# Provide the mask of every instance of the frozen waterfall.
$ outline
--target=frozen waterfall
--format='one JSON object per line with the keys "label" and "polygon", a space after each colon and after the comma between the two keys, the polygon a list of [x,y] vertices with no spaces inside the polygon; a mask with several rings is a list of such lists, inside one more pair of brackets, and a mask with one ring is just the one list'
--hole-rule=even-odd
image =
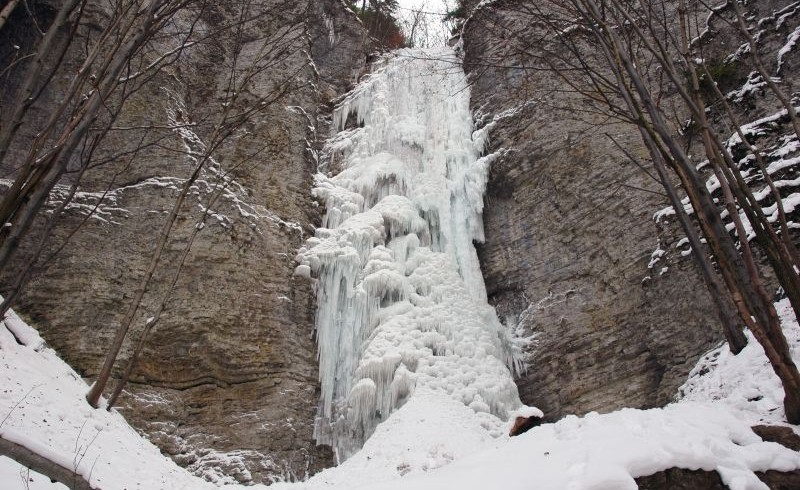
{"label": "frozen waterfall", "polygon": [[359,449],[376,427],[418,390],[442,391],[475,410],[503,418],[521,405],[512,376],[520,361],[509,335],[486,300],[486,294],[473,241],[483,241],[482,206],[490,158],[480,157],[484,144],[483,132],[473,132],[468,85],[459,60],[451,49],[399,51],[387,59],[334,110],[334,134],[326,146],[323,170],[329,175],[319,174],[314,194],[326,209],[323,225],[299,252],[297,274],[315,277],[318,306],[316,324],[322,393],[315,432],[318,443],[333,445],[340,462]]}

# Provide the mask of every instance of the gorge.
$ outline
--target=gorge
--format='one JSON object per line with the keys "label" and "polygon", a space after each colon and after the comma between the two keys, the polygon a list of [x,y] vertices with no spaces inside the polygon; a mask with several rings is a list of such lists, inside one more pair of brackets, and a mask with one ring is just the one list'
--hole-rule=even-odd
{"label": "gorge", "polygon": [[[118,380],[142,330],[158,315],[116,409],[137,431],[188,472],[148,458],[152,475],[123,463],[119,478],[97,469],[109,489],[136,481],[156,489],[269,484],[302,488],[394,488],[489,487],[500,478],[509,488],[568,488],[670,488],[658,479],[673,469],[700,469],[714,476],[701,485],[760,488],[755,475],[775,470],[791,476],[800,466],[794,453],[752,434],[750,425],[782,423],[780,390],[762,357],[750,348],[740,357],[727,352],[712,302],[660,185],[635,163],[649,161],[638,132],[627,123],[587,110],[589,100],[535,63],[542,14],[525,1],[466,2],[453,48],[405,49],[376,53],[355,6],[337,1],[268,2],[187,5],[131,66],[159,68],[127,98],[71,195],[81,158],[76,155],[33,229],[43,230],[48,216],[58,215],[46,248],[13,308],[41,337],[9,318],[0,345],[8,390],[2,397],[0,436],[7,438],[26,432],[59,441],[66,464],[86,476],[113,444],[130,447],[118,420],[83,409],[76,382],[93,382],[117,326],[146,272],[155,237],[188,176],[199,169],[111,377]],[[721,66],[721,85],[764,152],[785,199],[792,229],[799,145],[769,90],[749,69],[735,31],[723,18],[726,11],[699,8],[696,31],[705,29],[703,55]],[[90,46],[114,14],[110,4],[90,1],[74,31],[80,41],[67,45],[63,68],[32,105],[4,161],[4,190],[13,186],[14,162],[25,159]],[[747,4],[748,18],[782,87],[795,94],[798,3],[771,1]],[[1,94],[4,108],[11,106],[24,82],[24,57],[35,53],[38,40],[24,8],[0,28],[0,59],[10,65]],[[8,294],[36,247],[38,235],[31,235],[0,279],[3,294]],[[541,413],[547,423],[526,439],[507,438],[508,418]],[[69,364],[31,379],[13,370],[29,359],[50,366],[49,347]],[[55,381],[70,386],[71,407],[47,412],[62,403],[42,392]],[[779,293],[774,297],[792,348],[797,345],[791,311]],[[36,2],[42,26],[58,12],[61,1]],[[63,430],[29,427],[33,420],[66,420]],[[83,441],[96,425],[115,440]],[[232,136],[215,141],[215,129],[228,127]],[[759,193],[764,185],[752,172],[747,177]],[[675,105],[675,93],[663,92],[664,106]],[[83,443],[91,456],[72,458]],[[251,114],[247,119],[219,118],[227,114]],[[195,167],[207,152],[209,165]]]}

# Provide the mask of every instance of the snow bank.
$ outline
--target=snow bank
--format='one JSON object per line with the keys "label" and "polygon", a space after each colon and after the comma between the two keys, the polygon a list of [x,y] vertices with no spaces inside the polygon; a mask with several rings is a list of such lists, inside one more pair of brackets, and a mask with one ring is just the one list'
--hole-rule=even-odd
{"label": "snow bank", "polygon": [[[633,479],[672,467],[717,471],[732,489],[766,489],[752,471],[800,469],[800,454],[773,443],[764,442],[748,428],[756,422],[780,423],[782,415],[780,386],[758,345],[753,340],[738,356],[731,356],[724,346],[707,354],[682,389],[682,400],[662,409],[643,410],[625,409],[602,415],[591,413],[583,417],[569,416],[556,423],[539,426],[513,439],[506,435],[509,426],[492,415],[471,409],[462,402],[438,390],[420,387],[408,401],[381,424],[359,452],[342,464],[301,483],[281,483],[268,487],[275,490],[359,489],[388,490],[457,488],[482,490],[486,488],[560,490],[636,488]],[[85,475],[105,490],[140,488],[151,490],[220,488],[238,490],[246,488],[234,485],[216,487],[183,471],[132,430],[117,413],[90,409],[83,399],[87,385],[47,347],[33,330],[13,316],[9,322],[16,336],[28,345],[19,345],[4,326],[0,326],[0,373],[4,385],[0,398],[0,433]],[[50,490],[65,488],[0,457],[0,481],[4,490]],[[777,304],[795,358],[800,360],[800,332],[786,300]],[[521,407],[517,414],[539,415],[534,407]]]}
{"label": "snow bank", "polygon": [[[452,488],[482,490],[486,488],[555,490],[636,489],[634,478],[677,467],[693,470],[717,471],[730,489],[767,489],[752,472],[769,470],[790,471],[800,468],[800,454],[775,443],[763,442],[749,427],[758,423],[783,424],[781,384],[770,368],[761,348],[751,336],[749,345],[736,357],[724,345],[704,355],[681,390],[681,399],[665,408],[646,410],[624,409],[607,414],[591,413],[583,417],[569,416],[553,424],[544,424],[512,439],[504,435],[508,428],[486,423],[497,418],[483,418],[446,396],[422,391],[379,426],[360,452],[339,467],[327,470],[304,483],[277,487],[304,490],[331,489],[412,490]],[[776,305],[795,359],[800,360],[800,330],[786,299]],[[514,415],[538,415],[542,412],[533,407],[523,407]]]}
{"label": "snow bank", "polygon": [[[118,413],[90,407],[84,399],[88,387],[77,374],[58,357],[53,350],[46,346],[36,331],[11,312],[0,326],[0,423],[0,437],[21,445],[79,474],[104,490],[140,488],[149,489],[200,490],[214,486],[192,475],[161,454],[158,449],[135,432]],[[34,489],[65,488],[23,468],[6,458],[0,458],[0,486],[4,489],[27,489],[26,482]]]}
{"label": "snow bank", "polygon": [[[683,401],[712,401],[736,414],[748,425],[764,424],[784,424],[783,393],[780,381],[771,368],[761,346],[754,338],[750,332],[745,331],[749,344],[737,355],[732,354],[726,343],[704,355],[691,373],[688,380],[679,390],[679,398]],[[800,364],[800,330],[787,298],[776,303],[776,309],[781,318],[784,333],[796,363]]]}
{"label": "snow bank", "polygon": [[379,484],[367,484],[359,488],[381,490],[409,489],[418,490],[449,488],[470,489],[501,488],[505,490],[554,489],[636,489],[635,477],[648,475],[672,467],[718,471],[724,482],[732,489],[767,489],[752,472],[773,469],[788,471],[800,467],[800,455],[777,444],[764,442],[734,415],[726,410],[711,405],[685,402],[661,409],[645,410],[624,409],[610,414],[591,413],[581,418],[569,416],[556,423],[540,426],[507,441],[502,447],[476,453],[434,472]]}
{"label": "snow bank", "polygon": [[291,484],[280,484],[269,488],[299,490],[313,490],[327,488],[352,489],[371,484],[422,475],[486,448],[499,447],[507,438],[505,424],[496,417],[486,414],[478,414],[460,402],[443,393],[425,389],[421,389],[404,405],[378,426],[371,438],[367,440],[362,449],[338,467],[326,470],[316,475],[306,482]]}

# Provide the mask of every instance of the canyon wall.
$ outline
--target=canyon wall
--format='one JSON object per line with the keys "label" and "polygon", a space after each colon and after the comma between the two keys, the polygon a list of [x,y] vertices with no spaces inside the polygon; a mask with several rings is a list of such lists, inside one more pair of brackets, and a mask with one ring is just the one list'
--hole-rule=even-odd
{"label": "canyon wall", "polygon": [[[179,63],[169,64],[131,98],[97,154],[107,163],[88,169],[72,202],[60,219],[30,282],[18,301],[18,311],[36,326],[50,345],[91,382],[144,273],[161,227],[229,95],[226,88],[233,65],[245,69],[268,46],[282,45],[283,55],[246,85],[244,101],[272,100],[221,146],[190,193],[121,356],[128,360],[137,336],[167,293],[166,309],[150,334],[119,409],[132,424],[180,463],[213,481],[263,482],[301,478],[333,463],[330,450],[313,443],[312,428],[319,397],[312,283],[292,276],[296,251],[319,223],[321,211],[310,197],[317,157],[329,129],[331,105],[364,71],[368,41],[356,16],[337,0],[287,2],[270,0],[256,7],[254,20],[237,37],[213,35],[185,50]],[[529,368],[518,380],[522,402],[540,407],[551,421],[567,414],[662,405],[671,400],[699,356],[723,339],[712,305],[673,217],[654,218],[668,203],[659,186],[618,147],[645,163],[648,157],[634,128],[592,111],[552,73],[536,70],[508,37],[521,34],[534,44],[537,32],[520,0],[499,0],[472,11],[462,31],[465,68],[471,80],[472,109],[480,126],[489,126],[489,152],[494,154],[484,207],[485,243],[478,248],[488,294],[501,319],[523,339]],[[69,77],[59,77],[34,105],[2,173],[8,179],[67,86]],[[754,22],[770,31],[762,38],[776,54],[796,27],[798,10],[784,10],[788,2],[765,1],[751,6]],[[24,18],[12,19],[0,33],[0,61],[30,49],[34,39]],[[736,108],[745,122],[775,114],[775,100],[762,90],[744,92]],[[735,37],[712,19],[706,40],[710,56],[720,61],[740,47]],[[241,12],[230,4],[206,10],[196,25],[210,33],[234,22]],[[89,36],[104,20],[104,4],[94,2],[78,32]],[[17,94],[22,69],[11,70],[1,93],[4,109]],[[790,93],[798,59],[790,49],[778,69]],[[188,239],[201,226],[172,293],[167,290]],[[729,74],[727,91],[746,85],[751,75],[743,63]],[[761,143],[772,149],[785,135],[785,121],[776,121]],[[76,71],[83,55],[77,43],[67,54],[66,67]],[[40,2],[36,7],[42,18],[53,18],[57,3]],[[7,294],[18,272],[13,270],[1,278],[0,291]],[[52,193],[50,210],[70,191],[65,185]],[[144,136],[134,130],[143,124],[156,129]],[[35,247],[35,236],[21,247],[27,252]],[[179,18],[179,32],[192,21]]]}
{"label": "canyon wall", "polygon": [[[119,411],[138,429],[181,464],[213,481],[268,482],[278,479],[302,478],[332,464],[330,449],[314,445],[312,430],[319,394],[314,326],[315,301],[311,283],[292,276],[296,251],[321,218],[310,193],[318,150],[327,134],[332,99],[350,89],[366,60],[366,37],[358,18],[338,0],[288,2],[275,0],[244,7],[245,3],[207,6],[199,17],[178,15],[172,29],[174,39],[190,28],[209,33],[201,42],[187,47],[178,62],[166,66],[129,99],[95,158],[109,161],[87,171],[73,201],[59,221],[43,256],[52,258],[36,269],[16,308],[37,327],[48,344],[89,381],[93,379],[150,260],[157,237],[186,177],[207,143],[230,94],[225,91],[232,72],[244,73],[259,60],[268,67],[253,75],[239,96],[244,105],[270,101],[220,146],[190,192],[114,372],[117,377],[143,327],[165,294],[190,233],[201,226],[161,317],[147,338],[137,367],[120,401]],[[60,98],[70,77],[60,75],[32,109],[5,170],[23,157],[38,129]],[[1,34],[1,45],[31,49],[23,11]],[[88,37],[106,20],[106,6],[100,2],[92,4],[77,32]],[[84,54],[78,42],[67,52],[65,73],[77,68]],[[15,71],[1,96],[8,107],[22,74]],[[61,186],[51,195],[52,207],[69,191]],[[159,128],[143,137],[131,128],[143,125]],[[173,38],[167,36],[154,47],[166,50]],[[50,18],[59,5],[40,6]],[[238,30],[229,27],[244,17],[251,19]],[[16,274],[2,278],[5,294]],[[34,238],[22,248],[33,250]]]}
{"label": "canyon wall", "polygon": [[[520,2],[502,1],[477,10],[466,23],[463,34],[466,67],[472,79],[472,103],[479,125],[491,124],[489,152],[496,152],[488,185],[484,215],[487,240],[478,250],[489,295],[499,314],[526,339],[529,369],[518,381],[523,402],[540,407],[550,419],[593,411],[607,412],[622,407],[653,407],[669,402],[699,356],[722,338],[706,289],[690,260],[682,260],[675,228],[652,220],[655,212],[669,205],[658,184],[626,157],[614,140],[644,162],[648,159],[635,128],[595,112],[552,71],[539,69],[506,38],[531,36],[518,44],[536,43],[537,30]],[[655,265],[649,267],[654,250],[667,251]]]}
{"label": "canyon wall", "polygon": [[[487,238],[479,253],[490,299],[503,319],[525,340],[529,369],[518,381],[523,401],[540,407],[549,419],[596,410],[606,412],[622,407],[653,407],[670,402],[700,354],[722,340],[722,333],[708,294],[660,184],[646,173],[649,159],[635,127],[597,109],[591,90],[573,84],[581,77],[555,73],[539,54],[571,57],[562,44],[554,49],[544,35],[548,4],[503,0],[481,5],[471,1],[462,34],[466,68],[472,83],[472,106],[479,126],[490,125],[490,152],[495,154],[487,191],[484,218]],[[736,118],[763,152],[773,179],[777,179],[790,221],[796,222],[797,138],[781,104],[758,75],[729,4],[691,17],[695,49],[714,75]],[[796,95],[798,5],[787,1],[748,3],[744,17],[768,71],[784,93]],[[700,86],[714,130],[721,134],[768,214],[777,211],[760,173],[740,143],[736,143],[723,105],[708,84]],[[704,152],[680,108],[675,91],[665,90],[658,99],[684,136],[700,167]],[[722,196],[706,166],[707,185],[721,201]],[[772,291],[779,290],[768,268],[761,269]],[[565,29],[562,36],[581,35]],[[678,4],[665,3],[667,11]]]}

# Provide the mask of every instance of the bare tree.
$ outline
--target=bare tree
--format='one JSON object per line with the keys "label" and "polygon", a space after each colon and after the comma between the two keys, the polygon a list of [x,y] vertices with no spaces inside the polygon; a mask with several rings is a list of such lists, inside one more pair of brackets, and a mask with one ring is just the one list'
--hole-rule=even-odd
{"label": "bare tree", "polygon": [[99,487],[93,485],[73,469],[61,465],[21,445],[0,437],[0,454],[20,463],[24,466],[44,475],[51,479],[51,481],[61,483],[71,489],[78,490],[95,490]]}
{"label": "bare tree", "polygon": [[[513,2],[503,6],[528,19],[529,30],[513,26],[492,26],[504,29],[508,46],[502,59],[486,60],[487,64],[515,66],[522,70],[543,70],[557,75],[566,89],[583,97],[586,111],[603,114],[636,127],[689,241],[714,301],[727,338],[734,353],[745,344],[737,323],[744,323],[764,348],[771,365],[783,384],[785,393],[784,406],[788,422],[800,423],[800,375],[793,361],[762,272],[764,265],[757,259],[750,242],[752,238],[764,254],[766,265],[774,274],[792,304],[796,317],[800,311],[800,281],[796,250],[788,234],[785,213],[778,220],[785,237],[781,238],[707,115],[707,107],[700,90],[701,76],[715,83],[690,39],[697,33],[696,12],[690,12],[685,0],[650,2],[635,0],[556,0],[545,2]],[[692,145],[699,146],[720,189],[721,210],[687,149]],[[682,210],[683,203],[671,181],[678,180],[692,210],[693,224]],[[730,219],[734,235],[730,235],[720,212]],[[736,18],[743,30],[741,7],[735,5]],[[681,131],[688,116],[694,131]],[[707,249],[712,253],[714,267],[704,256]],[[751,51],[759,49],[750,36]],[[730,314],[731,305],[738,314],[736,319]],[[769,184],[778,201],[777,187]],[[694,230],[698,227],[703,240]],[[752,151],[755,145],[745,143]],[[691,140],[696,133],[700,140]]]}
{"label": "bare tree", "polygon": [[[98,120],[102,120],[107,105],[124,101],[130,94],[126,89],[130,80],[122,74],[149,39],[159,32],[175,13],[186,6],[187,0],[162,0],[140,5],[136,2],[118,4],[111,14],[105,29],[96,40],[79,70],[72,79],[61,102],[38,133],[24,161],[18,164],[14,182],[0,200],[0,221],[3,225],[0,235],[0,269],[5,269],[18,250],[21,239],[26,235],[53,188],[66,172],[76,150]],[[12,111],[11,123],[4,126],[0,139],[0,164],[4,160],[14,137],[32,103],[45,88],[58,67],[51,66],[42,74],[48,44],[52,44],[65,25],[78,1],[70,0],[64,4],[39,47],[36,59],[29,63],[22,92]],[[86,3],[82,3],[78,11],[79,18]],[[105,127],[109,127],[112,121],[106,118]]]}
{"label": "bare tree", "polygon": [[[229,173],[236,167],[222,168],[215,156],[230,139],[247,137],[250,122],[306,82],[296,77],[305,64],[273,78],[272,90],[253,98],[249,90],[259,76],[284,68],[286,60],[302,47],[306,26],[305,11],[290,8],[270,10],[248,0],[224,7],[236,12],[232,21],[210,27],[201,20],[213,6],[202,0],[157,0],[150,2],[128,1],[114,4],[103,20],[100,34],[88,33],[81,65],[71,78],[64,96],[40,129],[22,161],[7,161],[28,112],[39,97],[49,89],[52,79],[70,69],[63,61],[85,14],[86,0],[67,0],[36,44],[10,111],[11,116],[0,132],[0,162],[14,169],[14,181],[0,200],[0,218],[5,225],[0,230],[0,271],[8,271],[18,255],[20,242],[28,237],[57,184],[67,178],[69,189],[38,231],[37,245],[30,250],[0,308],[5,313],[26,283],[45,250],[52,249],[51,233],[76,192],[87,169],[125,159],[124,169],[136,164],[139,154],[151,146],[158,147],[165,138],[184,138],[187,131],[193,133],[184,157],[192,164],[160,232],[156,237],[149,264],[121,321],[97,379],[87,395],[87,402],[96,407],[132,325],[140,318],[141,305],[158,271],[172,277],[155,315],[147,323],[108,406],[113,405],[131,373],[148,332],[158,320],[179,277],[190,248],[211,209],[230,181]],[[181,118],[159,128],[148,121],[123,128],[116,124],[128,101],[168,67],[182,60],[187,50],[224,35],[233,54],[221,107],[211,123],[188,123]],[[196,179],[209,173],[216,179],[216,191],[212,192],[177,264],[164,264],[162,256]],[[96,152],[110,133],[129,131],[136,146],[120,151]],[[267,23],[275,24],[274,31],[263,34],[261,47],[240,61],[239,55],[244,43],[252,43],[252,31]],[[55,57],[47,52],[60,45]],[[114,185],[115,175],[104,194]],[[257,152],[245,159],[252,162]]]}
{"label": "bare tree", "polygon": [[[192,187],[204,168],[214,161],[214,152],[253,117],[284,97],[292,89],[297,88],[288,83],[283,84],[282,88],[255,101],[239,101],[244,89],[256,75],[287,56],[289,43],[302,31],[295,31],[279,42],[272,38],[265,44],[261,57],[244,70],[244,76],[232,76],[227,91],[229,97],[210,136],[201,153],[193,156],[196,161],[192,174],[184,183],[160,234],[148,268],[137,289],[133,300],[116,334],[97,379],[87,394],[87,400],[94,407],[99,406],[99,399],[109,379],[117,356],[140,307],[145,293],[161,261],[163,253],[177,218]],[[209,213],[227,186],[227,175],[223,173],[216,184],[217,188],[211,195],[205,206],[205,210],[193,229],[176,265],[167,289],[154,315],[148,319],[126,368],[107,405],[108,410],[115,403],[131,374],[148,332],[157,323],[176,284],[191,247],[198,233],[202,230]],[[235,61],[231,71],[236,72],[237,67]],[[292,79],[294,74],[287,76],[287,82]]]}
{"label": "bare tree", "polygon": [[455,28],[455,20],[449,13],[453,2],[445,0],[433,3],[426,1],[421,1],[410,7],[399,7],[399,18],[409,46],[421,48],[429,48],[439,46],[443,46],[447,44]]}
{"label": "bare tree", "polygon": [[9,18],[19,2],[19,0],[10,0],[0,11],[0,28],[1,30]]}
{"label": "bare tree", "polygon": [[[233,181],[233,174],[243,167],[258,163],[267,146],[251,133],[251,127],[269,108],[286,106],[288,95],[314,82],[300,76],[308,67],[306,55],[297,63],[290,62],[307,44],[308,11],[289,5],[271,10],[249,0],[218,6],[199,0],[117,1],[101,20],[102,30],[77,37],[88,1],[67,0],[38,40],[25,65],[10,67],[25,72],[9,111],[4,111],[0,133],[0,163],[13,172],[14,181],[0,199],[0,213],[5,224],[0,231],[0,272],[19,271],[0,308],[5,314],[36,267],[47,263],[99,207],[121,173],[135,165],[146,150],[169,148],[173,156],[190,163],[184,180],[160,231],[152,237],[153,246],[145,275],[138,280],[124,316],[119,324],[97,379],[85,397],[96,408],[111,376],[121,349],[138,321],[149,316],[106,407],[110,409],[123,391],[150,332],[166,310],[192,246]],[[185,59],[187,51],[223,36],[233,61],[221,71],[224,80],[219,109],[212,111],[208,121],[190,122],[186,113],[161,125],[149,120],[133,120],[126,112],[129,100],[159,82],[158,76]],[[105,164],[118,169],[92,210],[58,247],[51,240],[55,229],[84,180],[84,175]],[[0,452],[74,488],[93,488],[76,473],[30,451],[0,439]],[[65,94],[36,135],[22,159],[18,148],[26,145],[30,131],[22,131],[37,100],[53,88],[51,81],[57,78],[70,78]],[[199,199],[203,213],[197,218],[188,208],[194,187],[200,178],[209,183],[209,195]],[[220,158],[223,147],[244,144],[248,148],[231,163]],[[71,73],[68,61],[71,47],[86,54],[77,71]],[[188,240],[172,236],[187,217],[194,222]],[[208,9],[228,9],[222,24],[207,21]],[[116,149],[107,137],[124,132],[130,144]],[[183,247],[176,262],[164,259],[169,246]],[[151,316],[142,314],[148,293],[157,306]],[[253,92],[268,77],[270,89]],[[167,284],[155,284],[165,276]],[[29,247],[20,251],[22,241]]]}

